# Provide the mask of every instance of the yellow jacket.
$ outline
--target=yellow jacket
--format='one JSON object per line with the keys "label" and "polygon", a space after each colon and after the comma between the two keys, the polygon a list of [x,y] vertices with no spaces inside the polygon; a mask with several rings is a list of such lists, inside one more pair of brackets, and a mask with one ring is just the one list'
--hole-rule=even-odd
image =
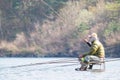
{"label": "yellow jacket", "polygon": [[93,40],[90,51],[86,54],[84,55],[93,55],[97,56],[101,58],[104,58],[105,57],[105,53],[104,48],[100,41],[99,40],[95,40],[94,42]]}

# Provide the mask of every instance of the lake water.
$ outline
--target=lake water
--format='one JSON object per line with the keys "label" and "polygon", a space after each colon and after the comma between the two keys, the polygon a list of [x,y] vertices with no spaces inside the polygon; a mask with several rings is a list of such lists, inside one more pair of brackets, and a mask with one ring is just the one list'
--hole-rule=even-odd
{"label": "lake water", "polygon": [[[76,68],[80,66],[79,63],[76,58],[0,58],[0,80],[120,80],[120,60],[114,61],[106,62],[106,70],[104,72],[90,71],[75,71],[75,67]],[[28,64],[30,66],[24,66]],[[35,64],[38,63],[40,64]],[[23,66],[18,66],[21,65]]]}

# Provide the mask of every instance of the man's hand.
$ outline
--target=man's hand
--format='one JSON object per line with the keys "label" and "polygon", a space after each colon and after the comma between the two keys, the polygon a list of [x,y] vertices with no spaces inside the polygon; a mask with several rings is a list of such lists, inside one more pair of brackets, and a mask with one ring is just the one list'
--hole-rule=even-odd
{"label": "man's hand", "polygon": [[79,58],[82,58],[83,57],[82,53],[80,56],[79,54]]}
{"label": "man's hand", "polygon": [[86,42],[88,42],[88,40],[86,39],[83,40]]}

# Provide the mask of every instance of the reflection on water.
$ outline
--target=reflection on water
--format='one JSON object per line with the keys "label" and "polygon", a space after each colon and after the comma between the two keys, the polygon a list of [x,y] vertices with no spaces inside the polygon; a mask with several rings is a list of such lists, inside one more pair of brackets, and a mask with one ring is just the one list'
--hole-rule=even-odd
{"label": "reflection on water", "polygon": [[[70,58],[0,58],[0,80],[120,80],[120,66],[119,68],[120,64],[118,59],[117,61],[106,62],[106,70],[104,71],[97,70],[95,69],[91,71],[92,70],[86,71],[75,71],[75,68],[80,66],[78,61],[76,60],[78,59]],[[17,68],[11,68],[11,66],[26,65],[26,64],[28,65],[29,63],[29,66],[15,67]],[[33,65],[36,63],[37,63],[37,65]]]}

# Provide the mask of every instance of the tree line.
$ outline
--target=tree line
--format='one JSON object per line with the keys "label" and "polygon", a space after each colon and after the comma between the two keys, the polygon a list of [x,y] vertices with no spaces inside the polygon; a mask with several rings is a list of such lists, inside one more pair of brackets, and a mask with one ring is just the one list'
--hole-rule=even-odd
{"label": "tree line", "polygon": [[84,37],[85,39],[89,33],[95,32],[97,33],[100,40],[103,44],[105,48],[107,58],[108,57],[118,57],[120,56],[119,52],[120,52],[119,46],[120,48],[120,36],[119,38],[120,32],[120,1],[118,0],[1,0],[0,3],[0,56],[3,57],[51,57],[49,56],[56,57],[75,57],[79,55],[84,53],[89,50],[89,48],[83,41]]}

